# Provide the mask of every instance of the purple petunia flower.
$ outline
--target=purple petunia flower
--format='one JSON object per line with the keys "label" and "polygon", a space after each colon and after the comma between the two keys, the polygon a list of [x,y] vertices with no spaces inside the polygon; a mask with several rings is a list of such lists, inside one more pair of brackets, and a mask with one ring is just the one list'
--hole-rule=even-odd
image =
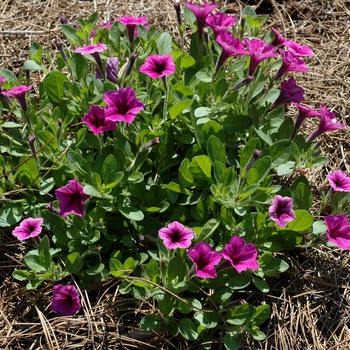
{"label": "purple petunia flower", "polygon": [[53,287],[53,297],[50,305],[52,310],[56,313],[60,313],[65,316],[70,316],[80,310],[81,306],[80,302],[79,293],[76,287],[72,285],[68,285],[64,286],[60,284]]}
{"label": "purple petunia flower", "polygon": [[303,88],[297,85],[295,79],[292,77],[286,81],[281,83],[281,89],[280,94],[273,104],[271,106],[268,110],[272,110],[282,105],[291,103],[292,102],[300,102],[304,100],[304,94],[305,92]]}
{"label": "purple petunia flower", "polygon": [[171,249],[181,248],[183,249],[188,248],[191,244],[191,242],[195,235],[193,230],[185,227],[180,223],[176,221],[168,224],[168,226],[160,229],[158,232],[160,237],[163,241],[166,248]]}
{"label": "purple petunia flower", "polygon": [[310,118],[316,116],[320,116],[320,112],[312,109],[310,107],[304,106],[294,102],[291,102],[292,105],[298,108],[299,112],[295,126],[296,131],[298,130],[303,122],[306,118]]}
{"label": "purple petunia flower", "polygon": [[144,104],[140,100],[136,98],[135,92],[129,87],[125,88],[121,88],[117,91],[112,90],[104,94],[104,100],[108,106],[105,110],[105,115],[106,119],[114,122],[119,121],[125,122],[130,124],[134,121],[135,117],[140,111],[144,109]]}
{"label": "purple petunia flower", "polygon": [[216,37],[219,33],[220,33],[232,27],[236,22],[236,18],[225,13],[221,12],[218,12],[214,14],[211,14],[207,17],[205,22],[207,26],[211,28],[215,34]]}
{"label": "purple petunia flower", "polygon": [[224,31],[219,34],[216,39],[217,43],[222,47],[222,51],[216,65],[216,71],[220,71],[219,70],[226,60],[230,58],[230,57],[244,55],[249,55],[249,52],[244,49],[244,44],[238,39],[240,38],[234,38],[233,34],[229,32]]}
{"label": "purple petunia flower", "polygon": [[283,62],[282,65],[274,77],[274,80],[278,80],[284,75],[289,72],[308,72],[308,69],[305,62],[301,59],[295,56],[292,52],[288,51],[279,50]]}
{"label": "purple petunia flower", "polygon": [[187,252],[187,254],[190,258],[193,263],[196,276],[200,278],[216,278],[217,276],[216,271],[214,266],[218,265],[222,257],[220,253],[213,251],[210,245],[204,242],[200,242]]}
{"label": "purple petunia flower", "polygon": [[24,112],[26,112],[27,108],[27,105],[25,96],[28,90],[29,92],[33,86],[33,84],[32,84],[28,86],[22,85],[15,87],[8,91],[3,91],[2,94],[16,99],[20,104],[23,111]]}
{"label": "purple petunia flower", "polygon": [[82,118],[82,121],[90,128],[92,132],[96,135],[103,132],[112,130],[116,130],[116,123],[105,118],[105,109],[100,107],[100,106],[95,105],[91,105],[89,112]]}
{"label": "purple petunia flower", "polygon": [[257,67],[260,62],[267,59],[272,58],[276,56],[276,49],[273,45],[269,44],[268,44],[263,40],[261,40],[253,38],[252,39],[244,38],[245,43],[250,56],[250,58],[249,75],[252,76]]}
{"label": "purple petunia flower", "polygon": [[60,216],[66,216],[72,213],[81,217],[84,215],[84,205],[85,201],[91,197],[83,192],[83,187],[75,177],[73,180],[69,180],[66,186],[61,187],[55,191],[55,195],[60,202],[58,206],[60,211]]}
{"label": "purple petunia flower", "polygon": [[75,50],[76,53],[80,53],[84,55],[90,54],[91,55],[95,53],[97,53],[105,51],[107,49],[107,45],[99,43],[97,44],[93,44],[84,46]]}
{"label": "purple petunia flower", "polygon": [[289,50],[291,52],[297,57],[302,56],[314,56],[314,54],[312,50],[309,46],[297,44],[299,43],[292,41],[286,41],[284,44]]}
{"label": "purple petunia flower", "polygon": [[270,44],[276,47],[279,47],[284,46],[286,41],[287,41],[284,37],[276,28],[272,27],[271,26],[271,30],[274,32],[275,36],[274,40]]}
{"label": "purple petunia flower", "polygon": [[76,53],[80,53],[84,55],[88,55],[89,54],[94,58],[96,63],[98,67],[96,76],[99,78],[103,78],[103,73],[102,75],[103,70],[103,66],[101,58],[99,53],[104,51],[107,49],[107,45],[99,43],[97,44],[93,44],[82,47],[75,50]]}
{"label": "purple petunia flower", "polygon": [[295,213],[293,209],[293,199],[289,197],[283,197],[279,195],[276,195],[273,200],[272,204],[269,208],[269,215],[272,220],[276,222],[276,224],[280,227],[285,227],[287,223],[293,221],[295,218]]}
{"label": "purple petunia flower", "polygon": [[12,232],[12,234],[20,240],[22,241],[32,237],[36,237],[37,236],[42,232],[42,227],[40,226],[44,223],[42,218],[27,218],[22,221],[19,226],[16,227]]}
{"label": "purple petunia flower", "polygon": [[335,216],[329,215],[324,218],[327,229],[326,234],[329,241],[337,244],[339,248],[346,250],[350,250],[350,230],[348,217],[344,215],[339,215]]}
{"label": "purple petunia flower", "polygon": [[347,177],[345,172],[341,170],[336,170],[333,172],[328,174],[327,177],[333,190],[339,192],[350,192],[350,177]]}
{"label": "purple petunia flower", "polygon": [[236,269],[238,273],[240,273],[249,269],[253,270],[257,270],[259,266],[257,260],[257,256],[258,254],[256,246],[254,244],[250,243],[247,244],[244,239],[238,236],[233,236],[230,240],[229,244],[226,244],[224,248],[221,253],[222,257],[230,262],[232,266]]}
{"label": "purple petunia flower", "polygon": [[149,75],[153,79],[159,78],[173,74],[177,70],[173,59],[171,55],[166,54],[162,55],[153,54],[146,58],[145,62],[140,68],[140,72]]}
{"label": "purple petunia flower", "polygon": [[134,42],[135,30],[136,27],[140,25],[147,25],[147,21],[145,16],[138,17],[130,16],[123,16],[123,17],[115,19],[127,27],[129,42],[132,43]]}
{"label": "purple petunia flower", "polygon": [[318,126],[311,134],[307,140],[309,142],[313,141],[315,139],[323,133],[336,130],[346,128],[345,124],[339,123],[338,124],[335,114],[328,110],[325,106],[321,105],[320,106],[320,114],[321,118],[320,122]]}
{"label": "purple petunia flower", "polygon": [[187,2],[185,6],[191,10],[194,14],[196,16],[197,22],[197,31],[200,41],[203,35],[203,30],[206,20],[206,19],[211,12],[218,7],[216,4],[211,4],[207,2],[204,1],[203,5],[198,5],[191,2]]}
{"label": "purple petunia flower", "polygon": [[106,71],[106,73],[107,79],[117,84],[119,83],[118,75],[119,67],[119,61],[117,57],[107,58]]}

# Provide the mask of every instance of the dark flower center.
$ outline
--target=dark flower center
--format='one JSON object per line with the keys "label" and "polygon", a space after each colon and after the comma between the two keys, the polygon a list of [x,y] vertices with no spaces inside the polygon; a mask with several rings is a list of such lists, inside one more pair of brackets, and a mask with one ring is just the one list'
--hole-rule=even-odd
{"label": "dark flower center", "polygon": [[158,63],[156,67],[157,73],[161,74],[162,73],[163,73],[166,67],[166,64],[164,63]]}
{"label": "dark flower center", "polygon": [[177,230],[173,230],[171,235],[171,239],[175,244],[175,242],[179,242],[182,238],[182,236],[181,232],[180,232]]}

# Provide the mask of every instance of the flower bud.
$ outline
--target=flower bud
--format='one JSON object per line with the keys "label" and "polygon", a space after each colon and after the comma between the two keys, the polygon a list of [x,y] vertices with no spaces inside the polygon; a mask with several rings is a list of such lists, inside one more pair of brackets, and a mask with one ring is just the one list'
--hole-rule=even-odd
{"label": "flower bud", "polygon": [[106,73],[107,79],[114,83],[118,84],[119,80],[118,81],[119,62],[119,61],[117,57],[112,57],[114,58],[108,58],[106,68]]}

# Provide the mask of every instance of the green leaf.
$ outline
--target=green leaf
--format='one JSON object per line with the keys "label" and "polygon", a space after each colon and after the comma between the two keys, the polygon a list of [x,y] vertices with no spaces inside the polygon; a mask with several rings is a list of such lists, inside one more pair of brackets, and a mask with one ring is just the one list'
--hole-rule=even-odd
{"label": "green leaf", "polygon": [[220,222],[215,219],[211,219],[206,222],[198,236],[195,240],[197,242],[202,242],[200,241],[208,242],[212,235],[220,224]]}
{"label": "green leaf", "polygon": [[242,132],[243,131],[247,130],[253,123],[252,119],[250,116],[244,115],[238,115],[230,114],[223,120],[221,124],[224,129],[232,133]]}
{"label": "green leaf", "polygon": [[190,196],[192,195],[191,191],[190,191],[184,187],[174,182],[170,182],[169,184],[164,185],[165,188],[176,193],[182,193],[187,195]]}
{"label": "green leaf", "polygon": [[212,135],[208,140],[207,145],[207,149],[208,155],[213,166],[216,161],[220,162],[225,165],[226,163],[226,153],[225,148],[223,144],[216,136]]}
{"label": "green leaf", "polygon": [[110,272],[113,276],[118,277],[125,275],[125,271],[123,265],[119,260],[115,258],[111,258],[109,262],[109,266]]}
{"label": "green leaf", "polygon": [[169,33],[165,32],[163,32],[159,38],[157,42],[157,47],[159,56],[160,55],[167,54],[172,51],[172,38]]}
{"label": "green leaf", "polygon": [[256,311],[253,317],[252,321],[258,326],[262,324],[269,318],[271,309],[270,306],[271,305],[260,305],[256,307]]}
{"label": "green leaf", "polygon": [[90,73],[89,67],[87,61],[83,55],[79,53],[75,53],[72,55],[71,62],[71,67],[74,78],[75,77],[80,81],[85,81],[86,76]]}
{"label": "green leaf", "polygon": [[48,72],[48,70],[43,66],[39,64],[33,60],[29,60],[25,61],[23,66],[25,70],[43,70]]}
{"label": "green leaf", "polygon": [[194,183],[194,179],[191,173],[188,168],[190,164],[190,160],[187,158],[185,158],[182,162],[179,169],[179,181],[182,187],[189,187],[193,185]]}
{"label": "green leaf", "polygon": [[138,221],[140,221],[144,219],[144,215],[142,211],[132,207],[121,207],[117,209],[119,209],[120,213],[128,219]]}
{"label": "green leaf", "polygon": [[13,271],[12,276],[14,278],[17,280],[22,281],[29,279],[32,279],[36,277],[36,274],[30,271],[24,270],[15,270],[17,271]]}
{"label": "green leaf", "polygon": [[224,335],[224,344],[227,350],[239,350],[241,346],[239,341],[234,334],[229,334],[231,333]]}
{"label": "green leaf", "polygon": [[88,184],[87,183],[84,187],[83,191],[86,195],[90,195],[90,196],[98,198],[102,198],[102,196],[100,192],[95,188],[92,186]]}
{"label": "green leaf", "polygon": [[157,315],[151,315],[153,314],[145,316],[142,320],[141,319],[140,325],[142,329],[149,331],[155,330],[161,327],[164,322],[163,318]]}
{"label": "green leaf", "polygon": [[[287,230],[292,230],[296,231],[301,232],[305,231],[312,227],[314,220],[313,215],[309,212],[305,210],[295,210],[296,217],[293,221],[288,223],[286,227]],[[279,229],[282,230],[284,229]]]}
{"label": "green leaf", "polygon": [[188,68],[194,65],[195,65],[196,61],[195,60],[192,56],[185,54],[187,55],[185,55],[181,58],[180,67],[184,68]]}
{"label": "green leaf", "polygon": [[262,279],[258,277],[253,275],[252,278],[252,280],[254,284],[260,291],[264,293],[268,293],[270,289],[268,284]]}
{"label": "green leaf", "polygon": [[290,148],[291,141],[289,140],[279,140],[269,147],[266,153],[264,151],[264,155],[268,155],[271,157],[272,163],[271,167],[274,168],[286,162],[290,156],[291,154],[291,146]]}
{"label": "green leaf", "polygon": [[103,163],[102,168],[102,175],[103,183],[106,185],[111,184],[117,180],[117,175],[118,173],[116,172],[117,166],[117,162],[115,158],[112,154],[111,154],[106,157],[106,158]]}
{"label": "green leaf", "polygon": [[169,316],[173,311],[174,307],[174,303],[172,299],[169,294],[165,294],[163,299],[158,302],[158,307],[161,312],[165,315]]}
{"label": "green leaf", "polygon": [[182,318],[179,323],[179,330],[182,336],[186,339],[191,341],[195,341],[198,337],[197,328],[194,322],[187,318]]}
{"label": "green leaf", "polygon": [[82,46],[82,42],[80,37],[76,34],[76,30],[72,27],[66,24],[62,24],[61,26],[61,30],[68,40],[76,46]]}
{"label": "green leaf", "polygon": [[17,179],[23,184],[27,187],[31,188],[38,180],[40,177],[38,167],[35,161],[32,157],[22,157],[21,156],[20,161],[21,162],[28,160],[18,168],[17,173]]}
{"label": "green leaf", "polygon": [[252,166],[248,171],[246,175],[246,181],[248,185],[258,184],[262,182],[266,177],[269,173],[271,168],[271,158],[267,156],[260,158],[254,162]]}
{"label": "green leaf", "polygon": [[86,270],[86,273],[89,275],[95,275],[100,274],[103,270],[105,266],[103,263],[99,263],[95,265],[90,267]]}
{"label": "green leaf", "polygon": [[50,268],[52,260],[52,257],[50,253],[50,244],[49,240],[47,236],[44,236],[41,240],[41,241],[38,248],[40,263],[43,266],[48,270]]}
{"label": "green leaf", "polygon": [[198,323],[200,325],[204,326],[206,330],[207,329],[214,328],[217,326],[219,317],[218,316],[217,312],[200,312],[196,314],[194,318]]}
{"label": "green leaf", "polygon": [[66,257],[65,263],[68,271],[72,273],[77,273],[82,269],[84,264],[83,260],[81,256],[78,252],[73,252]]}
{"label": "green leaf", "polygon": [[197,180],[201,180],[212,181],[211,170],[211,163],[209,157],[205,155],[202,155],[194,157],[189,167],[189,169],[193,177],[199,179]]}
{"label": "green leaf", "polygon": [[257,17],[257,15],[255,11],[252,7],[248,5],[248,6],[245,7],[243,11],[243,15],[245,16],[249,16],[253,18]]}
{"label": "green leaf", "polygon": [[178,255],[171,259],[167,267],[167,277],[168,283],[172,284],[173,285],[178,283],[184,281],[185,277],[186,277],[187,271],[186,265],[182,257]]}
{"label": "green leaf", "polygon": [[173,120],[181,114],[184,110],[189,108],[191,105],[193,101],[188,99],[179,102],[172,106],[169,110],[169,114],[171,119]]}
{"label": "green leaf", "polygon": [[46,271],[46,267],[44,266],[40,260],[40,259],[39,255],[31,253],[27,253],[23,258],[23,261],[27,267],[37,272],[44,272]]}
{"label": "green leaf", "polygon": [[294,201],[298,208],[306,210],[309,210],[312,204],[313,198],[310,188],[305,183],[301,182],[297,184],[296,189],[292,192]]}
{"label": "green leaf", "polygon": [[241,326],[248,323],[248,322],[254,314],[255,312],[255,307],[249,304],[243,304],[245,305],[240,305],[228,310],[228,311],[224,317],[227,322],[234,325]]}
{"label": "green leaf", "polygon": [[159,270],[160,268],[156,260],[152,259],[151,259],[149,263],[146,266],[146,272],[149,280],[150,280],[157,283],[159,279]]}
{"label": "green leaf", "polygon": [[54,104],[58,104],[63,101],[64,93],[64,82],[68,80],[68,79],[65,74],[62,73],[57,71],[54,71],[46,76],[43,82],[43,86],[48,98],[50,102]]}
{"label": "green leaf", "polygon": [[43,51],[42,46],[35,42],[31,44],[30,51],[30,56],[36,63],[41,64],[42,60],[42,53]]}
{"label": "green leaf", "polygon": [[206,144],[208,139],[213,135],[219,139],[222,144],[226,143],[225,142],[225,133],[223,127],[217,122],[213,120],[210,120],[204,124],[200,132],[200,137],[204,145],[205,144]]}
{"label": "green leaf", "polygon": [[84,158],[79,154],[73,151],[69,151],[67,155],[67,159],[68,163],[70,169],[77,174],[81,175],[84,177],[88,177],[88,174],[86,170],[87,166],[87,164]]}

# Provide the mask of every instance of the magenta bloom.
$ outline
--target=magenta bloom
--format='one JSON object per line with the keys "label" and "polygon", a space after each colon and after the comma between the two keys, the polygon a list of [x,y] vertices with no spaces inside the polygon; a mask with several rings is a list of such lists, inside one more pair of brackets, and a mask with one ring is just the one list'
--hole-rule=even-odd
{"label": "magenta bloom", "polygon": [[95,53],[97,53],[105,51],[107,49],[107,45],[99,43],[97,44],[93,44],[81,47],[82,48],[78,48],[74,51],[77,53],[80,53],[84,55],[90,54],[91,55]]}
{"label": "magenta bloom", "polygon": [[282,76],[289,72],[308,72],[308,69],[305,62],[301,59],[295,56],[292,52],[288,51],[279,50],[279,52],[281,56],[283,61],[282,65],[278,71],[277,72],[274,78],[276,80],[280,79]]}
{"label": "magenta bloom", "polygon": [[153,54],[146,58],[145,62],[140,68],[140,72],[149,75],[153,79],[159,78],[173,74],[177,70],[173,59],[171,55],[166,54],[162,55]]}
{"label": "magenta bloom", "polygon": [[185,6],[189,8],[194,14],[196,16],[197,22],[197,30],[199,39],[201,40],[203,33],[203,29],[206,22],[206,20],[208,16],[212,11],[218,7],[216,4],[211,4],[207,2],[204,1],[203,5],[198,5],[191,2],[187,2]]}
{"label": "magenta bloom", "polygon": [[171,249],[181,248],[183,249],[188,248],[191,244],[191,242],[195,235],[193,230],[185,227],[180,223],[176,221],[168,224],[168,226],[160,229],[158,233],[160,238],[162,239],[164,244],[166,248]]}
{"label": "magenta bloom", "polygon": [[70,316],[80,310],[81,306],[80,302],[79,293],[77,289],[74,285],[68,285],[64,286],[60,284],[53,287],[53,297],[50,305],[52,310],[56,313],[60,313],[65,316]]}
{"label": "magenta bloom", "polygon": [[36,237],[37,236],[42,232],[42,227],[40,226],[44,223],[42,218],[33,219],[35,218],[27,218],[22,221],[19,226],[16,227],[12,232],[12,234],[20,240],[22,241],[32,237]]}
{"label": "magenta bloom", "polygon": [[328,174],[327,177],[333,190],[339,192],[350,192],[350,177],[347,177],[345,172],[341,170],[337,170],[333,172]]}
{"label": "magenta bloom", "polygon": [[106,119],[105,114],[105,109],[100,107],[96,105],[91,105],[89,112],[82,118],[82,121],[90,128],[92,132],[96,135],[103,132],[112,130],[116,130],[116,123]]}
{"label": "magenta bloom", "polygon": [[27,105],[25,97],[27,91],[31,90],[31,89],[33,86],[33,84],[32,84],[28,86],[22,85],[15,87],[8,91],[3,91],[2,94],[6,96],[8,96],[14,98],[20,103],[21,107],[24,112],[27,110]]}
{"label": "magenta bloom", "polygon": [[249,269],[253,270],[257,270],[259,266],[257,260],[257,256],[258,254],[256,246],[254,244],[250,243],[247,244],[244,239],[238,236],[233,236],[230,241],[221,252],[222,257],[229,261],[234,268],[240,273]]}
{"label": "magenta bloom", "polygon": [[271,44],[267,44],[264,40],[261,40],[253,38],[252,39],[244,38],[245,43],[250,56],[250,58],[249,75],[252,76],[257,67],[260,62],[267,59],[272,58],[276,56],[276,51],[275,53],[276,48],[272,45]]}
{"label": "magenta bloom", "polygon": [[138,17],[130,16],[123,16],[123,17],[115,19],[127,27],[128,35],[128,36],[130,43],[133,43],[134,39],[135,32],[135,28],[140,25],[147,25],[147,21],[145,16]]}
{"label": "magenta bloom", "polygon": [[295,129],[298,130],[303,122],[306,118],[310,118],[316,116],[320,116],[320,112],[312,109],[310,107],[304,106],[294,102],[291,102],[292,105],[298,108],[299,112],[295,126]]}
{"label": "magenta bloom", "polygon": [[271,44],[272,45],[276,47],[284,46],[286,41],[287,41],[279,31],[273,27],[271,27],[271,30],[274,32],[275,36],[275,37]]}
{"label": "magenta bloom", "polygon": [[66,186],[64,186],[56,190],[55,193],[57,198],[60,202],[58,207],[59,207],[61,217],[62,216],[66,216],[72,213],[81,217],[84,215],[84,205],[85,201],[91,197],[83,192],[83,187],[75,177],[73,180],[69,180]]}
{"label": "magenta bloom", "polygon": [[320,114],[321,118],[319,126],[312,132],[307,141],[311,142],[312,141],[323,133],[340,129],[346,128],[345,124],[339,123],[338,124],[335,114],[328,110],[325,106],[321,105],[320,106]]}
{"label": "magenta bloom", "polygon": [[[110,30],[113,25],[113,22],[105,22],[107,23],[99,24],[97,27],[101,29],[107,28],[106,29]],[[93,38],[94,38],[96,34],[96,30],[94,29],[93,28],[90,34],[90,37]]]}
{"label": "magenta bloom", "polygon": [[293,209],[293,199],[289,197],[283,197],[279,195],[276,195],[273,200],[272,204],[269,208],[269,215],[272,220],[276,222],[276,224],[280,227],[285,227],[287,223],[293,221],[295,218],[295,213]]}
{"label": "magenta bloom", "polygon": [[216,65],[216,71],[218,71],[224,63],[225,61],[231,57],[243,55],[249,55],[249,52],[244,49],[244,44],[238,39],[240,38],[234,38],[233,34],[229,32],[224,31],[219,34],[216,39],[217,43],[222,47],[222,51]]}
{"label": "magenta bloom", "polygon": [[220,33],[232,27],[236,22],[236,18],[232,16],[226,14],[222,12],[218,12],[215,14],[211,14],[206,18],[206,22],[205,22],[208,27],[212,28],[216,36]]}
{"label": "magenta bloom", "polygon": [[220,253],[213,251],[210,245],[204,242],[200,242],[187,252],[187,254],[190,258],[194,265],[196,276],[200,278],[216,278],[217,276],[216,271],[214,266],[218,265],[222,257]]}
{"label": "magenta bloom", "polygon": [[6,78],[5,80],[5,77],[1,76],[0,79],[0,84],[4,82],[5,82]]}
{"label": "magenta bloom", "polygon": [[300,102],[304,100],[304,94],[305,92],[303,88],[297,85],[295,79],[291,77],[286,81],[281,83],[281,90],[280,94],[276,100],[271,106],[269,110],[275,109],[276,108],[282,105],[291,103],[292,102]]}
{"label": "magenta bloom", "polygon": [[346,250],[350,250],[350,230],[348,217],[344,215],[339,215],[335,216],[329,215],[331,216],[325,216],[325,223],[327,228],[326,233],[328,240],[333,243],[337,244],[339,248]]}
{"label": "magenta bloom", "polygon": [[306,46],[301,45],[296,42],[292,41],[286,41],[284,44],[289,50],[291,52],[297,57],[302,56],[314,56],[314,54],[311,48],[310,47],[305,45]]}
{"label": "magenta bloom", "polygon": [[117,91],[111,90],[104,94],[104,100],[108,106],[105,111],[105,115],[106,119],[114,122],[119,121],[125,122],[130,124],[134,121],[135,117],[140,111],[144,109],[144,105],[140,100],[136,98],[135,92],[129,87],[125,88],[121,88]]}

